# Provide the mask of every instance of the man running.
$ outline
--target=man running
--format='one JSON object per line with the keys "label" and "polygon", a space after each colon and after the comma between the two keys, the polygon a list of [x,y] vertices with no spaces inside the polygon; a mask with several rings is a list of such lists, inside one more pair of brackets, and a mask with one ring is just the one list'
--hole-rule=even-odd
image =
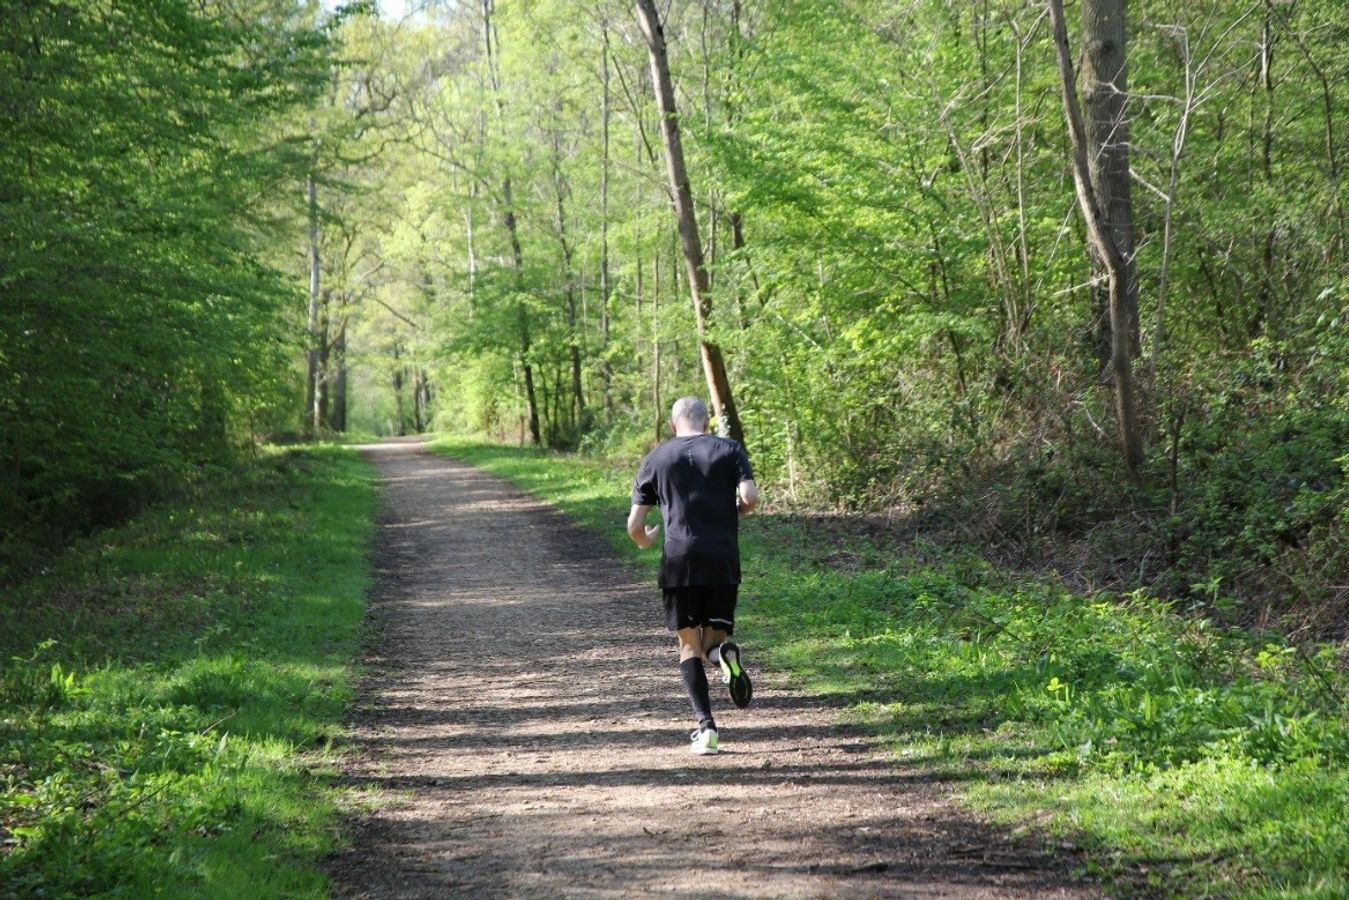
{"label": "man running", "polygon": [[733,703],[741,709],[749,705],[753,687],[743,668],[737,644],[727,639],[734,631],[734,614],[741,575],[738,542],[738,516],[749,512],[758,504],[758,494],[748,456],[740,443],[707,433],[710,414],[700,399],[686,396],[673,403],[670,422],[675,436],[660,445],[641,462],[635,482],[626,530],[642,550],[654,545],[660,526],[645,526],[650,508],[659,505],[665,529],[659,584],[663,592],[667,626],[677,634],[681,675],[699,725],[691,737],[691,751],[700,755],[718,752],[718,734],[711,707],[704,661],[719,665]]}

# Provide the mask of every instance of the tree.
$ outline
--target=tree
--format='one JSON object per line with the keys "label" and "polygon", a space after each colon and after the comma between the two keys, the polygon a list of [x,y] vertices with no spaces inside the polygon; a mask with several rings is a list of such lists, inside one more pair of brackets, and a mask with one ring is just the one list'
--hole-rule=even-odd
{"label": "tree", "polygon": [[[1123,261],[1125,282],[1122,296],[1131,356],[1139,355],[1138,281],[1134,245],[1134,225],[1129,154],[1130,128],[1126,111],[1128,90],[1127,27],[1124,0],[1084,0],[1082,7],[1082,57],[1081,88],[1090,180],[1108,231]],[[1095,311],[1102,339],[1100,343],[1102,363],[1113,365],[1110,348],[1113,330],[1108,291],[1093,290],[1098,300]],[[1094,243],[1090,248],[1096,268],[1107,267]]]}
{"label": "tree", "polygon": [[128,4],[97,2],[20,2],[0,5],[0,328],[0,457],[5,461],[0,503],[0,578],[12,562],[84,528],[126,516],[158,492],[192,478],[203,463],[227,461],[282,418],[295,284],[267,262],[269,247],[286,242],[268,200],[303,180],[305,163],[293,124],[318,97],[330,61],[331,39],[295,4],[271,3],[270,17],[237,18],[216,4],[161,0]]}
{"label": "tree", "polygon": [[707,325],[711,312],[711,292],[707,270],[704,265],[702,247],[682,145],[673,84],[669,68],[664,34],[653,0],[637,0],[639,20],[649,53],[652,80],[659,113],[672,202],[675,211],[693,305],[701,359],[711,402],[718,421],[718,430],[743,444],[744,432],[735,406],[720,347],[708,338]]}
{"label": "tree", "polygon": [[305,181],[306,191],[308,284],[306,372],[304,418],[304,427],[307,434],[313,435],[322,427],[320,379],[320,364],[322,336],[320,330],[321,294],[321,275],[319,211],[316,175],[312,171],[307,173]]}
{"label": "tree", "polygon": [[[1137,484],[1143,459],[1132,370],[1133,338],[1136,328],[1136,307],[1130,307],[1131,269],[1116,238],[1117,232],[1105,211],[1092,174],[1090,157],[1106,149],[1093,143],[1085,125],[1078,99],[1062,0],[1047,0],[1052,20],[1064,110],[1071,148],[1070,164],[1080,212],[1085,220],[1090,244],[1106,268],[1110,333],[1110,361],[1114,384],[1115,410],[1123,454],[1130,476]],[[1123,0],[1084,0],[1084,22],[1092,22],[1083,38],[1105,57],[1114,60],[1114,46],[1107,51],[1106,45],[1119,40],[1117,77],[1123,80]],[[1127,156],[1121,161],[1114,155],[1108,171],[1100,175],[1112,191],[1119,176],[1128,179]],[[1126,192],[1123,204],[1113,195],[1111,201],[1116,210],[1116,225],[1128,223],[1127,234],[1133,233]]]}

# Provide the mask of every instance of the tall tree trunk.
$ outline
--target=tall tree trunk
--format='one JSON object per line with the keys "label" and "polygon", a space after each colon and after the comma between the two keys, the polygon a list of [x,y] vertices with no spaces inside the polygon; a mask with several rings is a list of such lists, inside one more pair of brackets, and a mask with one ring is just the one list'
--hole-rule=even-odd
{"label": "tall tree trunk", "polygon": [[[743,221],[742,214],[738,211],[733,210],[728,213],[727,219],[731,230],[731,247],[733,252],[739,253],[744,250],[745,245]],[[747,330],[749,326],[749,319],[745,304],[744,291],[738,285],[735,290],[735,301],[737,314],[741,330]]]}
{"label": "tall tree trunk", "polygon": [[421,397],[421,405],[423,412],[424,428],[431,428],[433,425],[431,409],[432,399],[432,391],[429,379],[429,375],[424,368],[419,371],[419,378]]}
{"label": "tall tree trunk", "polygon": [[[542,445],[538,404],[535,388],[533,365],[530,357],[531,343],[531,326],[528,308],[523,299],[516,299],[516,309],[520,340],[520,353],[519,358],[523,373],[528,422],[532,444]],[[504,223],[509,235],[516,276],[517,298],[523,293],[523,256],[518,234],[518,227],[511,202],[511,182],[508,177],[503,184],[503,192],[506,199],[507,207],[504,217]]]}
{"label": "tall tree trunk", "polygon": [[331,377],[330,372],[330,344],[329,340],[331,313],[331,290],[325,290],[321,292],[320,319],[317,347],[318,356],[316,370],[316,394],[314,410],[314,429],[320,433],[330,425],[330,404],[329,389]]}
{"label": "tall tree trunk", "polygon": [[426,411],[423,392],[424,382],[424,371],[416,367],[413,372],[413,420],[414,432],[419,434],[425,432],[426,420]]}
{"label": "tall tree trunk", "polygon": [[[1104,219],[1124,266],[1123,297],[1130,355],[1137,356],[1140,349],[1137,276],[1136,272],[1129,153],[1130,135],[1126,109],[1127,91],[1127,30],[1125,0],[1082,0],[1083,54],[1082,87],[1090,180]],[[1102,363],[1109,363],[1114,325],[1110,308],[1109,291],[1093,290],[1099,331]],[[1104,273],[1108,267],[1093,248],[1093,267]]]}
{"label": "tall tree trunk", "polygon": [[470,199],[464,208],[466,244],[467,281],[469,300],[469,313],[471,317],[476,310],[476,293],[478,266],[478,261],[475,243],[474,222],[474,205],[476,201],[478,190],[478,182],[474,181],[470,193]]}
{"label": "tall tree trunk", "polygon": [[1169,163],[1167,188],[1163,203],[1161,251],[1149,362],[1153,374],[1152,381],[1156,384],[1157,364],[1163,353],[1167,341],[1166,316],[1170,276],[1170,267],[1173,254],[1173,238],[1175,210],[1179,186],[1180,169],[1190,126],[1190,117],[1196,107],[1196,84],[1199,73],[1192,59],[1188,31],[1180,30],[1177,37],[1183,70],[1183,92],[1176,126],[1173,133]]}
{"label": "tall tree trunk", "polygon": [[[1071,166],[1079,207],[1086,223],[1089,240],[1106,267],[1111,331],[1110,359],[1114,381],[1115,406],[1120,439],[1127,468],[1134,483],[1139,483],[1142,460],[1142,441],[1137,419],[1136,401],[1132,369],[1129,311],[1127,303],[1128,268],[1098,199],[1091,177],[1089,157],[1095,149],[1089,142],[1076,90],[1071,52],[1069,48],[1062,0],[1047,0],[1052,19],[1065,115],[1071,146]],[[1123,0],[1108,0],[1116,6],[1122,22]],[[1088,5],[1101,5],[1106,0],[1086,0]],[[1127,157],[1124,171],[1127,178]]]}
{"label": "tall tree trunk", "polygon": [[610,340],[611,323],[610,318],[611,290],[608,233],[611,99],[610,94],[610,52],[607,19],[601,22],[602,34],[602,77],[601,122],[602,155],[600,178],[600,283],[601,305],[601,356],[603,360],[601,371],[604,408],[607,414],[612,414],[613,406],[612,387],[613,369],[607,353]]}
{"label": "tall tree trunk", "polygon": [[403,392],[405,381],[405,372],[401,360],[401,353],[399,345],[395,342],[393,348],[394,372],[393,370],[392,384],[395,396],[397,421],[395,431],[396,435],[403,436],[407,434],[405,406]]}
{"label": "tall tree trunk", "polygon": [[553,171],[556,200],[556,227],[563,257],[564,301],[567,320],[571,369],[572,407],[577,417],[586,409],[583,389],[581,352],[577,321],[576,274],[574,270],[574,252],[568,236],[565,203],[565,199],[568,189],[562,171],[560,138],[555,130],[553,137]]}
{"label": "tall tree trunk", "polygon": [[[517,299],[516,309],[520,340],[520,361],[523,372],[528,421],[532,443],[537,446],[542,443],[532,364],[530,357],[531,341],[529,311],[523,299]],[[502,182],[503,207],[502,222],[508,233],[516,279],[517,298],[523,293],[523,257],[514,208],[511,176],[507,173]],[[484,43],[499,122],[504,116],[504,101],[501,90],[497,58],[497,42],[494,18],[494,0],[482,0],[484,28]]]}
{"label": "tall tree trunk", "polygon": [[307,175],[306,184],[308,228],[309,296],[307,331],[309,343],[306,353],[307,367],[304,415],[305,419],[304,431],[311,435],[316,431],[318,420],[318,382],[320,337],[319,333],[320,285],[319,224],[316,182],[312,172]]}
{"label": "tall tree trunk", "polygon": [[660,306],[660,255],[658,250],[653,254],[652,299],[652,358],[651,387],[653,408],[654,438],[657,442],[662,441],[667,414],[663,408],[660,386],[661,382],[661,352],[659,314]]}
{"label": "tall tree trunk", "polygon": [[330,425],[335,432],[343,432],[347,431],[347,404],[348,374],[346,364],[346,335],[347,321],[344,314],[333,344],[332,360],[334,369]]}
{"label": "tall tree trunk", "polygon": [[707,338],[707,321],[711,313],[711,297],[707,271],[704,265],[695,211],[681,143],[673,85],[669,70],[664,34],[653,0],[635,0],[641,27],[647,42],[655,96],[660,115],[663,141],[673,204],[675,209],[694,311],[702,363],[712,406],[718,418],[719,432],[743,443],[743,429],[735,406],[720,347]]}
{"label": "tall tree trunk", "polygon": [[[1265,0],[1259,59],[1259,88],[1263,96],[1263,120],[1261,138],[1261,167],[1264,180],[1268,185],[1273,185],[1274,105],[1273,51],[1276,38],[1274,26],[1274,0]],[[1278,241],[1277,211],[1270,209],[1266,211],[1268,224],[1264,238],[1262,255],[1263,273],[1259,292],[1260,306],[1247,326],[1248,336],[1253,339],[1259,335],[1261,327],[1269,325],[1275,308],[1276,252]]]}
{"label": "tall tree trunk", "polygon": [[[647,335],[643,328],[643,305],[646,294],[646,285],[644,279],[645,265],[641,250],[643,244],[640,224],[635,236],[634,253],[635,282],[634,287],[634,327],[633,331],[634,357],[637,373],[646,373],[645,354]],[[634,178],[634,208],[644,208],[645,193],[642,180]],[[639,168],[642,164],[644,141],[639,128],[634,141],[635,163]],[[642,390],[639,382],[634,388],[634,405],[639,411],[642,404]],[[655,316],[653,307],[652,319],[653,325],[651,335],[655,334]],[[653,257],[655,252],[653,244]]]}

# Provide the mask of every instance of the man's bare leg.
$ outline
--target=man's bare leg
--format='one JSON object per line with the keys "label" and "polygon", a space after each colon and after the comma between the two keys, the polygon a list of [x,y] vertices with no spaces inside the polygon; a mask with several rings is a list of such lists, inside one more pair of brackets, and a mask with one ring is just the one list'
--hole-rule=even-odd
{"label": "man's bare leg", "polygon": [[678,644],[680,662],[693,658],[705,658],[706,651],[703,645],[703,629],[695,627],[678,629],[676,633]]}
{"label": "man's bare leg", "polygon": [[[709,687],[706,675],[701,630],[697,628],[684,628],[677,631],[680,659],[679,668],[695,716],[698,722],[698,731],[694,733],[693,748],[696,753],[711,753],[717,750],[716,727],[711,710]],[[706,736],[707,731],[711,733],[710,738]]]}

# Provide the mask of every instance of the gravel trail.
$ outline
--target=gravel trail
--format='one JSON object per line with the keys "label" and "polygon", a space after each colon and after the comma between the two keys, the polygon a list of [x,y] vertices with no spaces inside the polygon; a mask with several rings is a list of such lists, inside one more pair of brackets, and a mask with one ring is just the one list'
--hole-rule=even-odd
{"label": "gravel trail", "polygon": [[[329,860],[337,897],[628,897],[651,894],[699,897],[1073,897],[1097,895],[1070,877],[1075,859],[979,822],[944,800],[949,786],[901,765],[862,732],[835,724],[835,711],[757,665],[753,633],[738,634],[755,684],[755,701],[747,711],[734,710],[713,671],[713,698],[724,749],[718,756],[694,757],[685,746],[692,721],[678,673],[673,637],[663,630],[657,591],[622,566],[604,542],[513,487],[468,465],[431,454],[413,441],[391,441],[362,449],[380,468],[384,501],[369,622],[366,669],[352,723],[355,745],[344,778],[370,792],[371,804],[342,825],[348,847]],[[614,528],[622,528],[628,498],[614,497]]]}

